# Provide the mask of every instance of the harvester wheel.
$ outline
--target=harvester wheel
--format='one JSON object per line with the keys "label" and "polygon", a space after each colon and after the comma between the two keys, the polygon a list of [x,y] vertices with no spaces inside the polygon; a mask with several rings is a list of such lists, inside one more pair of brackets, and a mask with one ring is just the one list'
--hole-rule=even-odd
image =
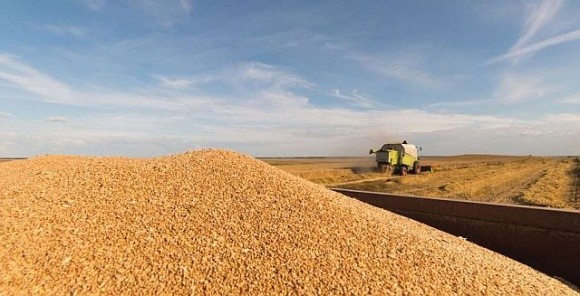
{"label": "harvester wheel", "polygon": [[407,174],[407,167],[405,166],[401,166],[400,171],[401,175],[404,176]]}
{"label": "harvester wheel", "polygon": [[381,173],[386,171],[386,169],[385,165],[381,163],[380,165],[379,163],[377,168],[380,173],[381,171]]}
{"label": "harvester wheel", "polygon": [[413,171],[415,174],[419,174],[421,171],[421,165],[419,161],[415,161],[413,165]]}

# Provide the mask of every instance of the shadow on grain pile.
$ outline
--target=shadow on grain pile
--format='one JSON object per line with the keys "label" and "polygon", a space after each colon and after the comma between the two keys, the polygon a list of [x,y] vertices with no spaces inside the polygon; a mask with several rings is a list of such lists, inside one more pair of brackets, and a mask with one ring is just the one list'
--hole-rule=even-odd
{"label": "shadow on grain pile", "polygon": [[273,294],[284,293],[307,294],[402,294],[431,295],[435,294],[578,295],[559,282],[528,267],[473,244],[395,214],[372,207],[291,175],[247,156],[220,150],[203,150],[153,159],[95,158],[50,156],[0,164],[0,294],[25,293],[90,293],[157,294],[161,293],[226,294]]}

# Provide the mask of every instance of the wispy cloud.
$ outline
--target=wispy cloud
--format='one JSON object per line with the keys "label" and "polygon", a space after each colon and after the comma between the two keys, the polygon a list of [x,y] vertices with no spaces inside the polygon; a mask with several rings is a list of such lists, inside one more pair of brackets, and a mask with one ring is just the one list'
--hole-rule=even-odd
{"label": "wispy cloud", "polygon": [[12,116],[12,114],[5,112],[1,112],[0,110],[0,119],[4,119]]}
{"label": "wispy cloud", "polygon": [[70,88],[65,84],[60,82],[45,74],[40,72],[24,63],[20,62],[18,58],[14,56],[5,54],[0,54],[0,79],[4,80],[16,87],[33,94],[41,96],[47,101],[52,102],[70,104],[75,101],[74,95]]}
{"label": "wispy cloud", "polygon": [[477,106],[494,105],[498,105],[496,104],[501,103],[503,102],[497,99],[473,99],[471,100],[448,101],[444,101],[431,104],[427,105],[426,108],[436,108],[459,107],[470,107]]}
{"label": "wispy cloud", "polygon": [[[90,106],[118,106],[132,110],[148,108],[177,111],[183,114],[190,114],[194,110],[197,117],[220,121],[241,123],[258,122],[265,124],[294,124],[298,126],[311,125],[347,125],[358,126],[354,123],[372,126],[376,124],[377,119],[390,121],[394,118],[410,116],[419,120],[414,124],[406,122],[402,129],[416,132],[443,129],[476,121],[502,120],[494,117],[473,117],[458,115],[436,115],[417,110],[400,111],[360,110],[353,110],[342,108],[325,108],[312,105],[308,97],[294,93],[293,89],[313,87],[312,83],[295,74],[275,66],[261,63],[244,63],[240,66],[227,69],[223,72],[224,77],[230,77],[223,83],[240,84],[244,89],[241,95],[234,98],[227,96],[192,96],[186,93],[165,93],[159,89],[148,89],[146,94],[95,89],[75,89],[47,75],[40,72],[10,56],[2,55],[0,59],[0,78],[23,90],[37,95],[33,99],[67,105]],[[335,89],[334,95],[342,99],[371,103],[370,99],[353,90],[348,96]],[[64,121],[59,117],[53,117],[54,121]],[[6,73],[6,69],[11,70],[17,74]]]}
{"label": "wispy cloud", "polygon": [[547,115],[546,117],[546,121],[553,123],[562,124],[576,124],[576,126],[580,126],[580,114],[562,113],[563,114]]}
{"label": "wispy cloud", "polygon": [[53,34],[64,37],[70,36],[78,38],[82,38],[86,36],[86,31],[84,28],[76,26],[66,25],[48,25],[41,28]]}
{"label": "wispy cloud", "polygon": [[[328,154],[341,153],[334,150],[344,144],[349,138],[370,145],[381,132],[399,138],[412,134],[435,132],[459,128],[487,128],[511,126],[519,121],[502,117],[429,112],[417,109],[398,110],[364,109],[350,109],[346,107],[326,107],[314,105],[307,96],[295,93],[294,89],[313,87],[307,80],[282,68],[260,63],[247,63],[223,70],[224,84],[239,84],[244,88],[239,96],[233,97],[226,95],[209,97],[191,96],[186,91],[165,93],[157,88],[143,90],[144,94],[93,89],[75,89],[11,57],[4,55],[0,57],[0,78],[25,91],[35,94],[32,99],[83,106],[120,106],[123,116],[103,119],[98,116],[74,118],[74,125],[68,116],[55,116],[44,119],[57,123],[66,123],[54,129],[40,123],[20,121],[1,131],[0,136],[16,143],[40,143],[38,147],[58,149],[68,149],[65,143],[72,147],[99,147],[105,150],[125,151],[124,142],[132,149],[138,149],[132,144],[148,142],[156,147],[163,147],[159,134],[172,134],[171,141],[185,145],[179,149],[185,149],[196,143],[224,146],[249,147],[264,146],[253,152],[275,154],[275,150],[266,147],[301,145],[314,147],[310,150],[301,150],[306,154],[319,154],[326,149]],[[370,99],[354,90],[346,95],[337,89],[333,94],[341,99],[367,103]],[[147,111],[146,118],[139,114],[144,110],[156,110],[156,116]],[[162,116],[163,110],[171,110],[172,118]],[[387,129],[377,128],[376,122],[382,122]],[[7,67],[17,74],[5,75]],[[192,135],[185,131],[191,129],[200,131]],[[102,147],[104,142],[111,147]],[[62,98],[54,94],[62,94]]]}
{"label": "wispy cloud", "polygon": [[[421,139],[432,144],[426,145],[428,153],[435,150],[446,151],[442,153],[459,154],[468,150],[472,153],[523,154],[556,155],[568,155],[576,153],[580,137],[580,131],[577,118],[569,117],[569,114],[561,113],[539,115],[533,120],[514,122],[499,128],[493,128],[489,129],[469,127],[437,132],[426,135]],[[479,143],[484,138],[486,143],[475,146],[474,143]],[[567,118],[567,122],[558,118]],[[448,144],[453,141],[453,145]]]}
{"label": "wispy cloud", "polygon": [[[238,66],[227,68],[215,76],[204,76],[192,79],[157,77],[161,84],[162,88],[153,88],[135,92],[113,90],[98,88],[78,88],[71,86],[33,68],[13,56],[2,54],[0,58],[0,81],[4,81],[10,86],[34,95],[25,99],[66,105],[83,106],[115,106],[127,108],[151,108],[155,109],[190,112],[200,110],[201,106],[213,106],[230,101],[226,105],[261,105],[272,107],[276,105],[286,106],[290,103],[301,105],[308,98],[291,93],[290,89],[313,87],[313,84],[292,73],[280,68],[261,63],[243,63]],[[240,96],[236,98],[210,96],[206,95],[192,95],[187,92],[187,87],[199,83],[211,81],[223,76],[222,86],[235,86],[241,91]],[[165,91],[165,87],[184,91],[176,93]]]}
{"label": "wispy cloud", "polygon": [[241,64],[237,78],[249,81],[254,81],[260,83],[266,83],[278,88],[295,87],[303,87],[307,88],[313,86],[313,84],[290,72],[268,64],[254,62]]}
{"label": "wispy cloud", "polygon": [[[65,151],[83,151],[83,149],[102,149],[100,153],[120,153],[133,154],[147,148],[147,155],[183,151],[197,145],[227,147],[236,147],[240,150],[251,149],[262,155],[274,155],[298,153],[302,155],[335,155],[343,153],[362,155],[364,151],[361,147],[376,145],[384,136],[401,137],[417,136],[423,133],[440,132],[462,128],[480,129],[509,128],[526,124],[517,120],[492,116],[480,116],[456,114],[439,114],[413,109],[391,111],[369,110],[351,110],[342,108],[326,109],[313,106],[304,101],[302,106],[292,105],[292,108],[271,109],[265,108],[221,105],[209,106],[200,115],[171,118],[160,115],[132,113],[126,113],[122,115],[102,115],[75,118],[75,125],[70,124],[62,125],[57,130],[49,126],[29,121],[20,121],[0,131],[0,138],[19,144],[36,143],[27,147],[21,152],[27,154],[51,152],[54,148],[61,153]],[[376,122],[383,122],[385,127],[377,126]],[[281,152],[277,147],[286,147]],[[357,143],[357,145],[348,145],[344,143]],[[164,151],[169,144],[170,151]],[[185,131],[194,129],[195,133]],[[278,103],[281,98],[274,98]],[[410,122],[407,118],[415,118]]]}
{"label": "wispy cloud", "polygon": [[63,123],[67,123],[71,122],[66,118],[61,116],[52,116],[54,117],[49,117],[45,119],[50,122],[65,124]]}
{"label": "wispy cloud", "polygon": [[432,54],[433,48],[427,49],[415,46],[404,50],[391,50],[381,54],[371,53],[356,49],[346,44],[329,39],[322,44],[322,48],[333,55],[341,57],[354,62],[360,67],[379,76],[396,80],[404,83],[426,87],[436,88],[448,85],[456,78],[445,77],[444,75],[436,75],[433,63],[430,62],[433,58]]}
{"label": "wispy cloud", "polygon": [[562,103],[573,104],[580,104],[580,92],[578,92],[562,99],[561,100]]}
{"label": "wispy cloud", "polygon": [[142,11],[151,16],[162,26],[169,27],[178,22],[186,18],[192,11],[192,0],[129,0],[133,5]]}
{"label": "wispy cloud", "polygon": [[420,85],[430,87],[438,87],[447,84],[442,78],[436,76],[426,69],[423,55],[416,53],[403,53],[392,55],[385,57],[358,52],[352,52],[348,55],[351,59],[357,62],[363,67],[370,71],[380,75],[398,80],[407,83]]}
{"label": "wispy cloud", "polygon": [[521,35],[520,37],[510,50],[511,52],[520,48],[535,36],[538,31],[544,26],[552,20],[552,19],[560,9],[564,1],[562,0],[544,0],[538,5],[530,4],[530,13],[527,18]]}
{"label": "wispy cloud", "polygon": [[486,64],[492,64],[506,60],[516,63],[521,60],[532,55],[538,51],[559,44],[574,41],[580,39],[580,29],[575,30],[555,36],[546,39],[535,43],[530,43],[541,30],[552,21],[564,4],[564,0],[544,0],[538,5],[530,4],[530,12],[527,18],[520,36],[513,46],[509,49],[507,53],[494,57],[486,61]]}
{"label": "wispy cloud", "polygon": [[81,2],[89,9],[93,11],[98,11],[102,9],[104,7],[106,0],[78,0]]}
{"label": "wispy cloud", "polygon": [[563,34],[553,37],[547,39],[527,46],[521,47],[516,48],[511,50],[507,53],[503,55],[492,58],[486,63],[490,64],[498,62],[505,60],[510,60],[516,62],[527,56],[531,55],[536,52],[545,48],[559,44],[573,41],[580,40],[580,29],[574,31]]}
{"label": "wispy cloud", "polygon": [[158,108],[164,110],[177,110],[181,109],[194,110],[199,105],[215,100],[202,96],[181,95],[169,97],[161,90],[144,90],[143,93],[135,92],[120,91],[98,88],[89,88],[79,89],[71,86],[47,74],[41,72],[21,61],[16,57],[4,54],[0,54],[0,80],[6,82],[10,87],[18,89],[34,95],[25,97],[27,100],[31,100],[65,105],[82,106],[116,106],[130,108]]}
{"label": "wispy cloud", "polygon": [[499,100],[508,103],[513,103],[525,100],[537,99],[544,97],[555,89],[555,87],[547,84],[538,76],[528,75],[517,73],[505,73],[501,78],[494,94],[494,97]]}
{"label": "wispy cloud", "polygon": [[377,103],[374,100],[369,97],[365,95],[360,94],[357,89],[353,89],[350,93],[344,93],[342,92],[338,89],[333,89],[331,95],[339,99],[344,100],[353,105],[368,108],[373,106]]}
{"label": "wispy cloud", "polygon": [[[545,116],[537,121],[529,121],[490,115],[473,115],[456,112],[431,112],[419,109],[365,108],[350,108],[351,105],[372,104],[372,99],[356,90],[346,92],[336,89],[329,94],[346,103],[340,107],[316,106],[308,96],[299,94],[300,89],[317,87],[306,79],[284,68],[262,63],[247,62],[223,69],[212,77],[222,77],[211,81],[223,87],[237,86],[241,91],[235,95],[229,94],[194,96],[189,88],[174,88],[165,92],[166,86],[159,85],[137,92],[70,86],[29,66],[17,58],[7,55],[0,55],[0,78],[15,88],[34,94],[24,99],[56,102],[63,105],[90,106],[118,106],[112,114],[72,115],[66,114],[30,121],[13,118],[5,122],[0,134],[4,151],[17,151],[26,155],[49,152],[148,155],[179,152],[193,147],[208,146],[227,147],[260,155],[278,155],[298,150],[301,155],[361,155],[361,147],[370,147],[385,137],[401,138],[418,137],[429,134],[453,134],[457,131],[472,130],[483,136],[493,135],[498,129],[524,135],[527,130],[533,129],[548,135],[549,131],[558,129],[572,135],[579,132],[570,126],[576,124],[577,116]],[[529,97],[542,97],[548,89],[535,87],[543,84],[533,77],[513,74],[504,76],[497,96],[510,100],[523,100]],[[191,85],[186,78],[172,77],[166,79],[168,83]],[[57,128],[45,121],[60,123]],[[60,93],[65,99],[59,99],[54,93]],[[204,90],[205,84],[199,83],[200,90]],[[282,152],[275,147],[286,147]],[[13,76],[3,74],[9,71]]]}
{"label": "wispy cloud", "polygon": [[427,106],[429,108],[444,108],[448,107],[453,108],[484,106],[490,106],[509,105],[527,103],[534,100],[543,99],[549,99],[556,103],[574,103],[575,96],[568,97],[558,100],[554,100],[554,96],[558,94],[566,91],[564,83],[563,85],[553,81],[559,81],[554,77],[559,77],[566,74],[556,72],[558,70],[552,70],[551,76],[547,77],[540,71],[531,72],[527,71],[507,71],[500,74],[497,80],[492,94],[482,98],[463,99],[451,101],[434,103]]}
{"label": "wispy cloud", "polygon": [[179,4],[180,4],[182,9],[187,13],[191,13],[192,7],[192,0],[179,0]]}
{"label": "wispy cloud", "polygon": [[250,38],[245,40],[244,43],[261,49],[262,48],[273,50],[285,49],[302,46],[308,46],[306,45],[314,46],[318,44],[323,44],[331,39],[329,37],[322,34],[303,30],[290,30],[286,31],[283,31],[268,35]]}
{"label": "wispy cloud", "polygon": [[256,99],[256,103],[258,103],[258,106],[254,105],[254,108],[258,109],[267,110],[281,110],[300,109],[309,105],[309,97],[299,95],[287,90],[267,89],[259,92],[259,94]]}
{"label": "wispy cloud", "polygon": [[170,88],[179,89],[186,89],[198,83],[198,81],[194,79],[180,78],[172,78],[161,76],[155,76],[155,78],[159,80],[161,86]]}
{"label": "wispy cloud", "polygon": [[[128,2],[132,7],[139,10],[155,19],[156,23],[164,27],[170,27],[174,24],[184,19],[192,13],[193,7],[192,0],[126,0],[123,2]],[[82,2],[90,11],[101,11],[109,4],[107,0],[77,0]],[[111,0],[110,4],[114,4],[116,2]]]}

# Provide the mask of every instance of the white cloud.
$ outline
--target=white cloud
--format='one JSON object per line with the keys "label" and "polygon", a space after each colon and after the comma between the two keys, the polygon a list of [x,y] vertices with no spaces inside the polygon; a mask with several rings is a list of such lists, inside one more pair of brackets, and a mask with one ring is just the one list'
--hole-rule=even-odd
{"label": "white cloud", "polygon": [[[477,152],[480,148],[489,153],[493,145],[483,149],[481,139],[492,142],[502,139],[502,150],[496,153],[539,153],[535,146],[519,146],[520,139],[514,135],[531,135],[529,131],[535,131],[536,135],[550,136],[552,141],[561,141],[568,147],[574,144],[574,136],[580,133],[578,128],[579,116],[574,114],[551,114],[533,121],[525,121],[499,117],[448,113],[434,113],[413,109],[388,111],[372,110],[327,109],[306,105],[277,110],[218,105],[210,107],[200,116],[168,117],[135,113],[75,118],[75,125],[64,125],[58,129],[28,121],[18,122],[0,131],[0,138],[14,143],[9,151],[15,155],[29,155],[49,153],[79,153],[128,155],[141,156],[181,152],[194,147],[218,147],[229,148],[260,155],[362,155],[371,147],[378,145],[386,138],[399,138],[412,139],[423,146],[430,148],[429,153],[442,154]],[[451,139],[434,137],[437,135],[450,135]],[[471,135],[479,135],[476,140]],[[208,114],[211,108],[214,114]]]}
{"label": "white cloud", "polygon": [[[362,155],[368,148],[377,145],[385,138],[404,138],[417,139],[421,145],[433,147],[429,153],[447,154],[456,151],[464,153],[480,150],[482,138],[496,139],[498,134],[528,135],[531,130],[543,135],[549,135],[556,140],[563,135],[568,142],[578,134],[579,116],[574,114],[558,114],[548,115],[533,121],[486,115],[472,115],[457,113],[430,112],[417,109],[404,109],[398,110],[329,108],[313,106],[308,100],[289,91],[279,92],[264,90],[256,93],[253,101],[225,100],[217,103],[212,101],[197,106],[198,110],[194,115],[184,109],[173,112],[171,116],[155,113],[141,113],[136,109],[130,109],[118,114],[101,114],[74,118],[74,124],[63,125],[58,129],[33,121],[18,121],[0,130],[0,137],[14,143],[5,151],[20,155],[29,155],[51,153],[119,154],[142,156],[181,152],[194,147],[224,147],[260,155]],[[454,135],[461,144],[453,143],[454,149],[438,148],[442,139],[430,139],[431,135]],[[516,153],[519,140],[515,137],[507,149],[501,153]],[[479,141],[461,141],[466,132],[481,135]]]}
{"label": "white cloud", "polygon": [[[577,139],[580,137],[580,131],[572,129],[543,122],[538,122],[537,124],[527,125],[512,126],[508,128],[485,130],[477,129],[457,129],[433,133],[420,137],[420,144],[424,147],[423,155],[453,155],[471,153],[511,155],[573,155],[577,154],[577,148],[580,143]],[[481,139],[485,139],[484,143]]]}
{"label": "white cloud", "polygon": [[[191,89],[173,89],[166,91],[165,87],[155,86],[135,92],[69,86],[8,55],[0,55],[0,78],[15,88],[34,94],[23,99],[55,102],[59,104],[81,106],[80,110],[91,110],[90,115],[66,115],[34,120],[21,120],[14,118],[4,123],[0,133],[0,138],[11,143],[4,146],[3,151],[19,156],[49,153],[122,154],[140,156],[174,153],[197,147],[224,147],[260,155],[359,155],[385,138],[427,138],[434,133],[438,135],[473,132],[485,136],[492,136],[499,132],[525,135],[525,130],[537,130],[546,134],[551,130],[557,131],[551,138],[564,134],[568,142],[578,133],[578,116],[571,114],[548,115],[533,122],[506,117],[445,112],[430,112],[418,109],[401,109],[397,110],[376,108],[352,109],[345,107],[328,107],[315,105],[309,97],[299,94],[301,88],[316,87],[302,77],[282,68],[260,63],[248,63],[226,68],[214,76],[222,87],[235,87],[235,95],[204,96],[192,94]],[[541,96],[546,90],[532,88],[540,83],[531,76],[505,75],[503,83],[505,91],[497,92],[512,100],[522,100],[530,95]],[[363,102],[369,98],[355,90],[345,94],[337,89],[333,94],[342,100]],[[115,106],[113,115],[98,113],[93,106]],[[463,143],[463,154],[482,144],[476,141]],[[57,126],[46,124],[46,120],[65,123]],[[18,80],[9,75],[1,76],[6,72],[18,76]],[[440,139],[433,139],[430,145],[436,145]],[[54,94],[61,94],[65,99],[60,99]],[[513,147],[517,146],[517,140],[512,140]],[[173,77],[166,81],[182,79]]]}
{"label": "white cloud", "polygon": [[[243,96],[234,98],[224,97],[193,97],[186,95],[172,95],[164,98],[157,95],[158,89],[147,90],[148,95],[88,89],[75,90],[22,63],[15,63],[2,55],[2,65],[8,63],[20,73],[29,74],[17,79],[8,79],[14,86],[38,95],[37,99],[55,101],[52,89],[46,85],[54,85],[57,91],[65,94],[66,100],[61,99],[57,103],[87,106],[120,106],[124,108],[124,115],[115,117],[75,118],[75,124],[62,125],[59,129],[50,129],[47,125],[31,122],[18,122],[13,124],[11,129],[3,129],[4,133],[11,133],[25,136],[10,138],[17,143],[37,142],[39,151],[44,147],[67,151],[63,143],[78,147],[101,147],[109,152],[112,148],[122,149],[116,141],[124,143],[143,143],[151,141],[151,151],[158,151],[161,146],[158,135],[170,132],[185,146],[175,146],[174,149],[186,149],[185,145],[200,143],[207,145],[223,145],[235,147],[274,147],[278,145],[308,145],[321,151],[310,150],[303,152],[321,154],[326,149],[330,153],[351,137],[373,139],[378,132],[403,137],[408,134],[425,133],[465,127],[499,127],[512,124],[513,120],[490,116],[474,116],[458,114],[436,114],[418,110],[402,110],[386,111],[378,109],[354,110],[343,108],[328,108],[312,105],[307,97],[294,93],[292,89],[300,87],[312,87],[311,83],[296,75],[274,66],[256,63],[248,63],[224,71],[223,75],[230,78],[225,83],[242,84],[244,88]],[[158,110],[172,110],[172,118],[155,115],[143,116],[136,113],[143,108]],[[363,101],[367,98],[353,90],[347,99]],[[51,121],[64,122],[69,118],[52,116]],[[256,151],[274,154],[274,150],[260,148]],[[112,146],[106,147],[98,146],[105,142]],[[186,126],[198,131],[192,134]],[[339,90],[338,96],[346,97]],[[126,144],[135,149],[135,145]]]}

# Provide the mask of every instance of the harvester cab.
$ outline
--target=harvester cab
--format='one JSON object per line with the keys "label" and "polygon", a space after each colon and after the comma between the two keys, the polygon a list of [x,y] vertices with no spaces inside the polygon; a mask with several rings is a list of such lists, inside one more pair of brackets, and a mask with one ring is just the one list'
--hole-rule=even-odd
{"label": "harvester cab", "polygon": [[406,140],[401,142],[392,142],[384,144],[380,149],[376,151],[372,149],[370,150],[369,154],[376,154],[377,169],[381,172],[384,172],[388,170],[393,170],[394,173],[400,173],[401,175],[405,175],[409,172],[418,173],[421,171],[421,166],[418,155],[418,150],[416,146],[412,144],[408,144]]}

